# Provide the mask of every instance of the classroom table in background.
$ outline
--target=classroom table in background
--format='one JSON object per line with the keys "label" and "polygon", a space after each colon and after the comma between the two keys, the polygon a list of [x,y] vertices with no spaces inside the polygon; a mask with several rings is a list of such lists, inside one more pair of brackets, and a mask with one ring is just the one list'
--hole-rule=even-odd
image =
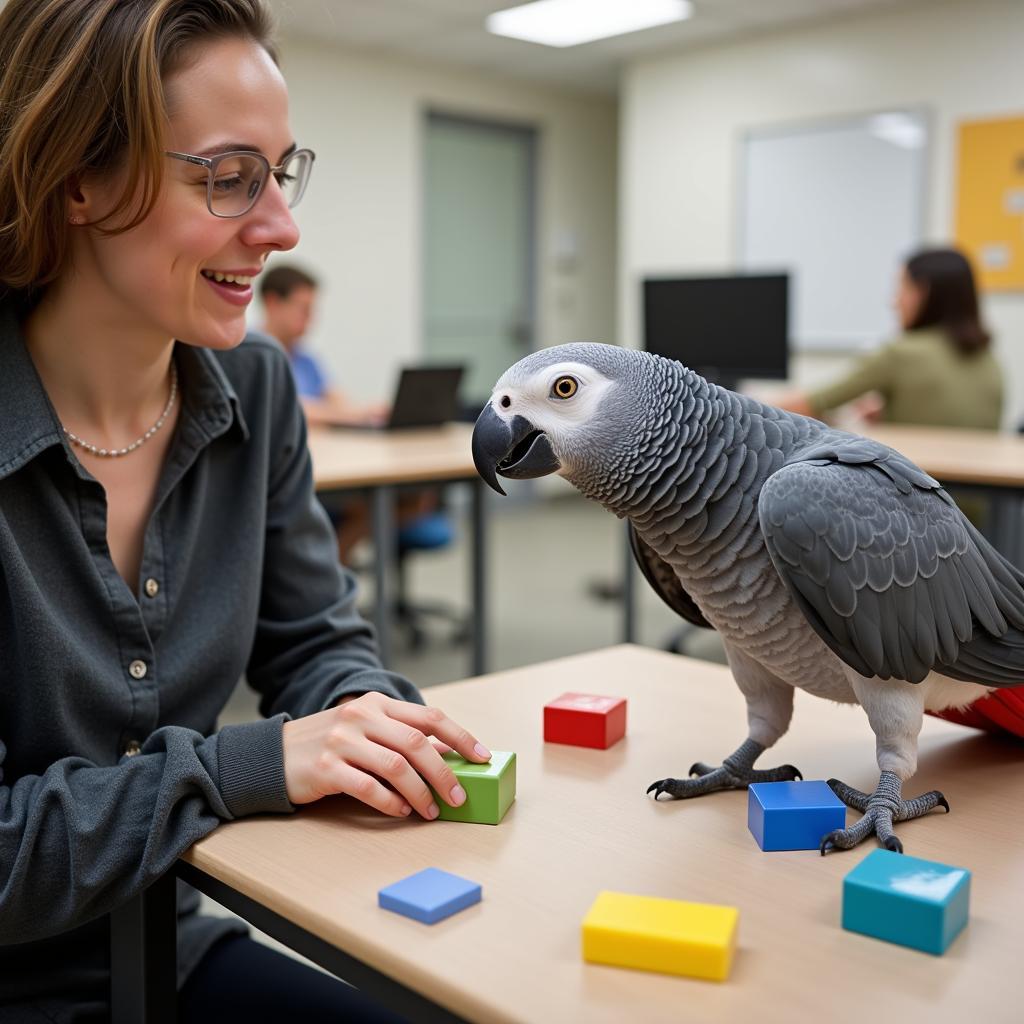
{"label": "classroom table in background", "polygon": [[[861,428],[861,433],[901,453],[945,486],[961,486],[984,493],[992,502],[993,521],[988,531],[989,538],[1001,552],[1013,561],[1022,558],[1021,521],[1024,514],[1024,435],[965,429],[879,424]],[[622,639],[631,643],[636,638],[636,603],[635,589],[638,572],[628,539],[628,524],[624,530],[624,579]]]}
{"label": "classroom table in background", "polygon": [[[724,667],[626,645],[430,689],[430,698],[495,749],[517,752],[518,797],[500,826],[387,819],[348,798],[326,799],[288,816],[257,816],[223,824],[179,861],[180,876],[271,934],[418,1022],[463,1020],[491,1024],[752,1021],[771,1023],[827,1019],[830,1024],[860,1024],[872,1006],[894,1021],[1007,1023],[1020,1020],[1020,929],[1024,914],[1024,840],[1019,795],[1024,787],[1024,746],[928,717],[921,732],[919,771],[907,788],[909,795],[940,788],[952,809],[896,826],[908,854],[972,870],[971,922],[942,958],[844,931],[840,926],[842,878],[878,845],[872,838],[853,851],[762,853],[747,828],[747,792],[724,792],[689,801],[655,801],[644,793],[654,779],[684,775],[695,760],[717,763],[746,737],[744,700]],[[588,964],[581,959],[580,923],[599,890],[735,905],[740,911],[738,949],[729,980],[717,983]],[[761,759],[764,766],[793,762],[809,780],[836,777],[870,792],[878,781],[874,737],[860,707],[838,705],[799,692],[791,731]],[[607,751],[542,743],[542,707],[567,689],[628,698],[627,736]],[[483,884],[483,902],[430,927],[378,908],[377,890],[431,865]]]}
{"label": "classroom table in background", "polygon": [[995,494],[1008,493],[1019,499],[1024,497],[1024,435],[1011,433],[953,428],[877,424],[863,430],[865,435],[902,453],[943,484],[970,486],[990,490]]}
{"label": "classroom table in background", "polygon": [[471,672],[477,675],[487,670],[486,486],[475,471],[471,451],[472,425],[451,423],[444,427],[397,431],[344,429],[316,429],[309,432],[315,489],[322,497],[359,491],[369,494],[371,503],[375,585],[375,621],[381,658],[386,667],[391,663],[395,588],[393,576],[397,558],[397,532],[394,516],[395,491],[402,486],[454,483],[465,483],[472,489],[470,570]]}

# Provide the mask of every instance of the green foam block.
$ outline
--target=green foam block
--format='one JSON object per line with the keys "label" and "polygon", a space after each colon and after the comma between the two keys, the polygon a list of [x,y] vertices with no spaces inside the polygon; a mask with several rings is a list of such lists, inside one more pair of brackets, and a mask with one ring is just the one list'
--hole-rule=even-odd
{"label": "green foam block", "polygon": [[467,795],[466,801],[459,807],[452,807],[434,791],[435,800],[440,810],[439,819],[454,821],[492,824],[497,825],[502,819],[514,800],[516,791],[516,756],[514,752],[493,751],[491,761],[483,764],[469,762],[453,751],[443,755]]}

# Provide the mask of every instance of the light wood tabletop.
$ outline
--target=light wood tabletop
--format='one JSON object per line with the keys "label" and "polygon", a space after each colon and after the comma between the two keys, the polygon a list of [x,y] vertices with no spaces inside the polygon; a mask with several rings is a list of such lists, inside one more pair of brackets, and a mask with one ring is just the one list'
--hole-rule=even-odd
{"label": "light wood tabletop", "polygon": [[[655,803],[644,791],[655,778],[683,775],[696,759],[717,763],[745,737],[745,704],[724,667],[626,645],[430,689],[427,697],[496,749],[518,753],[518,797],[500,826],[385,819],[348,798],[330,798],[285,817],[256,817],[225,824],[186,854],[191,864],[463,1017],[482,1022],[738,1021],[859,1023],[878,1012],[905,1023],[973,1020],[993,1024],[1021,1020],[1019,970],[1024,903],[1024,745],[928,718],[921,736],[920,769],[906,793],[941,788],[953,810],[896,826],[908,853],[972,870],[971,922],[941,959],[840,929],[841,880],[877,843],[822,858],[816,851],[761,853],[746,827],[746,792],[721,793],[690,801]],[[580,923],[601,889],[738,906],[739,947],[729,981],[718,983],[585,964],[580,954]],[[809,780],[836,777],[870,791],[877,781],[872,734],[860,708],[837,706],[798,692],[793,727],[760,766],[794,762]],[[568,690],[628,697],[628,737],[607,752],[542,743],[542,704]],[[429,865],[481,882],[483,902],[432,927],[377,908],[377,890]]]}
{"label": "light wood tabletop", "polygon": [[398,431],[318,428],[309,432],[309,448],[312,456],[315,487],[319,490],[343,489],[382,485],[440,481],[473,477],[476,473],[471,454],[470,443],[473,428],[471,424],[453,423],[441,427]]}
{"label": "light wood tabletop", "polygon": [[897,425],[873,425],[865,431],[867,435],[904,454],[928,473],[946,483],[972,484],[1009,488],[1024,488],[1024,435],[975,430]]}

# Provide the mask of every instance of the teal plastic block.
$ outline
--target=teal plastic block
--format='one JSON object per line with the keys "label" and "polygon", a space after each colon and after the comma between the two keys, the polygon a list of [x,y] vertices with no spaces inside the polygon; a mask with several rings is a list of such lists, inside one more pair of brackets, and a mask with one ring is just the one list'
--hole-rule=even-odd
{"label": "teal plastic block", "polygon": [[967,923],[968,917],[971,872],[965,869],[912,857],[877,848],[845,876],[843,883],[842,926],[846,929],[941,956]]}

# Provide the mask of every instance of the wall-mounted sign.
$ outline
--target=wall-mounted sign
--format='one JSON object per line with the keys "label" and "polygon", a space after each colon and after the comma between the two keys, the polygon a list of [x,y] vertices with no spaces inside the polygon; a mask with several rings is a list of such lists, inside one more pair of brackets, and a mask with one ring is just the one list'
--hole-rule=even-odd
{"label": "wall-mounted sign", "polygon": [[956,191],[956,236],[958,243],[972,258],[981,287],[988,290],[1024,289],[1024,117],[962,122],[958,132],[958,167]]}

